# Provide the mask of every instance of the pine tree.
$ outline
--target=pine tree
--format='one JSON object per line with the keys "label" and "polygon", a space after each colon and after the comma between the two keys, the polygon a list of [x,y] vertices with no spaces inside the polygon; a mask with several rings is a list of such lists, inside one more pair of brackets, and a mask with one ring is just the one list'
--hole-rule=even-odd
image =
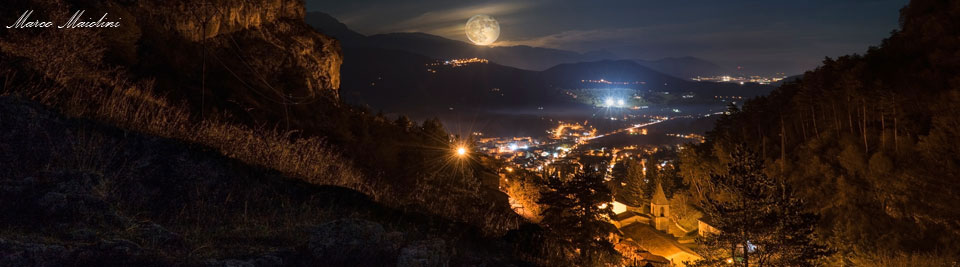
{"label": "pine tree", "polygon": [[707,215],[713,218],[714,226],[721,232],[701,240],[707,247],[728,252],[721,258],[712,253],[713,257],[699,263],[703,266],[719,263],[732,258],[737,266],[806,266],[815,264],[828,254],[824,246],[814,243],[813,236],[817,216],[804,211],[802,201],[795,197],[791,189],[781,181],[767,176],[763,171],[763,161],[754,153],[741,146],[737,146],[731,156],[732,160],[726,174],[711,176],[711,181],[722,193],[715,196],[707,196],[703,206]]}
{"label": "pine tree", "polygon": [[408,117],[404,115],[400,115],[394,122],[395,125],[401,128],[405,131],[408,131],[413,124],[413,123]]}
{"label": "pine tree", "polygon": [[619,255],[610,240],[611,236],[620,234],[616,227],[608,222],[608,218],[613,217],[612,207],[608,204],[613,200],[610,192],[603,182],[603,175],[598,172],[580,172],[567,182],[561,179],[550,179],[547,184],[547,189],[542,193],[538,203],[546,207],[543,211],[543,219],[540,223],[552,233],[558,237],[559,246],[565,248],[572,253],[579,254],[580,266],[597,265],[614,262],[619,259]]}
{"label": "pine tree", "polygon": [[640,206],[644,198],[644,188],[646,187],[646,183],[644,180],[643,166],[638,162],[634,160],[626,160],[625,162],[626,167],[623,192],[620,194],[621,202],[634,206]]}
{"label": "pine tree", "polygon": [[645,198],[650,199],[652,195],[656,188],[657,183],[660,181],[660,177],[659,166],[658,161],[656,157],[652,157],[644,162],[643,168],[645,168],[643,181],[644,183],[644,188]]}

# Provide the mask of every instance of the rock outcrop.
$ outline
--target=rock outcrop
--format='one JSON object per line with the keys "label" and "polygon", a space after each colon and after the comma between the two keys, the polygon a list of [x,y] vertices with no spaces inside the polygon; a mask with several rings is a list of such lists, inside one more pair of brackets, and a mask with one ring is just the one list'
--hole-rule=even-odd
{"label": "rock outcrop", "polygon": [[124,90],[125,84],[144,82],[156,85],[157,93],[190,102],[199,108],[240,111],[250,107],[262,110],[282,110],[284,105],[316,102],[318,97],[338,96],[342,58],[340,42],[320,33],[304,23],[304,5],[302,0],[271,0],[259,1],[225,0],[220,1],[158,0],[132,1],[113,0],[96,2],[75,0],[15,0],[0,12],[1,16],[17,18],[24,10],[36,10],[38,20],[67,21],[73,14],[68,10],[84,10],[84,16],[97,16],[107,13],[106,21],[118,21],[121,26],[114,28],[81,28],[68,31],[53,29],[0,29],[0,58],[19,65],[12,68],[44,74],[46,79],[59,81],[63,86],[94,86]]}
{"label": "rock outcrop", "polygon": [[[339,69],[342,59],[339,41],[319,33],[303,22],[305,11],[303,0],[277,0],[255,1],[232,0],[216,1],[173,1],[152,0],[129,3],[106,4],[106,9],[117,9],[136,18],[136,25],[124,25],[138,27],[142,33],[141,38],[158,38],[172,33],[186,41],[206,45],[204,49],[215,55],[210,55],[210,65],[229,68],[241,79],[248,78],[248,86],[270,89],[292,90],[299,86],[307,88],[307,92],[279,92],[303,98],[315,96],[318,92],[327,89],[337,90],[340,85]],[[287,88],[272,88],[282,86]]]}

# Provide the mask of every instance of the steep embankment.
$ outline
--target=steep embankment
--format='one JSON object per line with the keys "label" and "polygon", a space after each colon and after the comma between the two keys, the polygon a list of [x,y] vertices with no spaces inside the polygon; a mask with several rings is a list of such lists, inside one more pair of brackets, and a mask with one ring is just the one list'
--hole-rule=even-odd
{"label": "steep embankment", "polygon": [[0,13],[14,17],[27,8],[42,11],[44,20],[64,21],[77,9],[124,18],[123,27],[100,29],[0,29],[0,94],[39,103],[66,116],[57,115],[33,104],[3,98],[0,122],[0,172],[3,185],[0,243],[1,265],[122,265],[182,263],[232,264],[216,260],[236,258],[262,265],[294,265],[320,261],[333,265],[387,265],[419,262],[500,264],[512,255],[496,238],[520,223],[504,199],[482,195],[494,189],[479,189],[480,166],[451,169],[437,163],[449,159],[447,135],[439,124],[392,123],[361,109],[353,109],[337,101],[341,56],[337,41],[313,31],[302,22],[303,7],[301,1],[214,1],[22,1],[10,1]]}

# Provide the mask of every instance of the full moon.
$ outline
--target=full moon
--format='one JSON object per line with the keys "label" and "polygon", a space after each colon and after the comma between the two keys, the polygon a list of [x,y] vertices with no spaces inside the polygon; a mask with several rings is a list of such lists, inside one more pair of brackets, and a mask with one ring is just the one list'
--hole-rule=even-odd
{"label": "full moon", "polygon": [[500,32],[500,27],[498,22],[494,18],[487,15],[475,15],[468,20],[465,26],[465,33],[470,41],[477,45],[489,45],[495,42],[499,36]]}

